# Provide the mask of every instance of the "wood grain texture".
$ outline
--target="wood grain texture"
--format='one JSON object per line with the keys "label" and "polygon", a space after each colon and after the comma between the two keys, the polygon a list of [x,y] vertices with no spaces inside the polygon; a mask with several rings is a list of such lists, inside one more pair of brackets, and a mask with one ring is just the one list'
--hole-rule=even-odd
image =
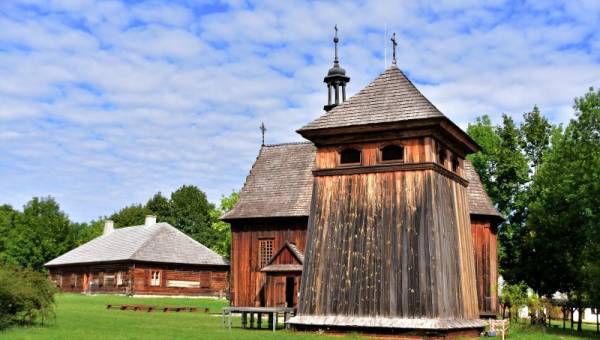
{"label": "wood grain texture", "polygon": [[[229,272],[227,266],[214,267],[193,265],[123,262],[121,263],[100,263],[84,265],[53,267],[49,269],[49,277],[56,283],[58,288],[63,292],[114,293],[138,295],[179,295],[202,296],[226,296],[229,288]],[[167,285],[168,281],[184,281],[198,283],[197,287],[171,287]],[[161,281],[159,286],[152,286],[150,282],[152,270],[160,272]],[[120,271],[122,283],[118,284],[116,277]]]}
{"label": "wood grain texture", "polygon": [[497,315],[497,297],[498,291],[497,286],[498,278],[497,255],[497,243],[496,234],[493,229],[491,219],[481,216],[476,218],[472,219],[471,228],[474,246],[474,257],[476,272],[479,311],[481,316]]}
{"label": "wood grain texture", "polygon": [[[299,314],[305,316],[321,316],[325,315],[418,318],[470,319],[478,317],[477,297],[470,224],[465,187],[433,171],[415,171],[316,177],[314,188],[299,306]],[[419,160],[427,160],[425,149],[412,155]]]}
{"label": "wood grain texture", "polygon": [[260,271],[259,251],[258,246],[260,239],[272,239],[274,252],[278,250],[286,241],[294,243],[300,251],[304,250],[306,238],[307,218],[281,218],[237,220],[232,222],[232,239],[231,272],[232,277],[231,296],[232,305],[237,307],[248,306],[267,306],[267,301],[265,288],[266,274]]}

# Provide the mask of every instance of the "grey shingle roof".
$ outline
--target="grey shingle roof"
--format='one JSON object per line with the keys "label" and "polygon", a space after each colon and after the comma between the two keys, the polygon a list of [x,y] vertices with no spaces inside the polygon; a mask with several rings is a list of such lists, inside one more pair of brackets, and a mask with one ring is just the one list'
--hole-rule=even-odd
{"label": "grey shingle roof", "polygon": [[[228,213],[224,215],[222,219],[231,220],[244,218],[263,217],[309,216],[313,179],[311,171],[314,167],[314,162],[316,150],[311,143],[295,143],[266,146],[262,148],[241,192],[239,200],[234,208]],[[470,183],[467,188],[471,213],[475,214],[501,217],[491,202],[470,162],[465,161],[466,178]]]}
{"label": "grey shingle roof", "polygon": [[122,261],[126,260],[185,264],[208,265],[228,265],[227,260],[167,223],[158,223],[148,226],[135,226],[116,229],[109,234],[98,237],[48,262],[45,266],[53,266],[71,264]]}
{"label": "grey shingle roof", "polygon": [[329,128],[395,122],[418,119],[445,117],[414,85],[399,68],[392,66],[384,71],[381,75],[366,87],[343,103],[337,106],[327,113],[301,128],[299,132],[304,131]]}
{"label": "grey shingle roof", "polygon": [[501,214],[497,211],[486,192],[475,169],[470,161],[465,160],[464,165],[466,179],[470,182],[467,188],[470,212],[471,214],[493,216],[503,218]]}
{"label": "grey shingle roof", "polygon": [[226,220],[240,218],[277,217],[298,216],[307,216],[309,211],[313,180],[312,169],[314,167],[315,149],[312,143],[292,143],[288,144],[269,145],[262,147],[241,191],[239,200],[233,209],[222,217]]}

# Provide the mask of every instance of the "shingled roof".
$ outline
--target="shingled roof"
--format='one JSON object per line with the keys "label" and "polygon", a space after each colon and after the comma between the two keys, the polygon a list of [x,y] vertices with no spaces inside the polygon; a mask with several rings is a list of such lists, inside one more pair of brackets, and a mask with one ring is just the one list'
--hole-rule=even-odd
{"label": "shingled roof", "polygon": [[470,161],[466,160],[464,162],[465,177],[470,182],[467,188],[470,212],[472,214],[479,215],[494,216],[503,219],[502,215],[497,211],[488,195],[487,194],[473,165]]}
{"label": "shingled roof", "polygon": [[445,117],[414,85],[399,68],[392,66],[384,71],[379,77],[348,100],[337,106],[327,113],[301,128],[298,132],[321,129],[382,123],[390,123],[411,120],[441,117]]}
{"label": "shingled roof", "polygon": [[[316,148],[310,143],[294,143],[290,144],[269,145],[262,148],[240,194],[240,198],[234,208],[222,217],[224,220],[263,217],[308,216],[310,211],[310,204],[312,192],[313,177],[311,172],[314,167]],[[501,214],[495,209],[483,187],[475,170],[470,162],[465,161],[465,167],[466,179],[470,182],[467,189],[471,214],[494,216],[502,218]]]}
{"label": "shingled roof", "polygon": [[233,209],[221,217],[225,220],[241,218],[279,217],[300,216],[308,216],[312,191],[313,176],[311,171],[314,166],[315,154],[315,147],[310,143],[291,143],[287,144],[267,145],[262,147],[241,191],[239,200]]}
{"label": "shingled roof", "polygon": [[148,226],[144,225],[116,229],[108,234],[96,238],[48,262],[45,266],[55,266],[73,264],[126,261],[137,261],[201,265],[215,265],[224,266],[230,264],[224,258],[167,223],[156,223]]}

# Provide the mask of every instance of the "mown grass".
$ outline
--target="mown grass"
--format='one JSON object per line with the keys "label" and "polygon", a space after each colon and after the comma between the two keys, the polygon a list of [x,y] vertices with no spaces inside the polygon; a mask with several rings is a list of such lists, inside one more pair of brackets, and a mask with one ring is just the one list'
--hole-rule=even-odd
{"label": "mown grass", "polygon": [[[246,340],[261,339],[323,339],[323,336],[313,333],[306,333],[281,330],[274,332],[267,330],[242,330],[239,318],[235,319],[231,331],[222,328],[220,312],[227,301],[208,299],[162,298],[130,298],[123,296],[89,296],[70,294],[57,295],[56,319],[45,326],[20,328],[16,327],[0,333],[0,339],[58,339],[62,340],[73,339],[109,339],[113,340],[122,339],[242,339]],[[211,314],[197,313],[177,313],[120,311],[116,309],[106,310],[106,304],[128,304],[146,304],[160,306],[190,306],[209,307]],[[348,335],[345,339],[359,339],[354,335]],[[267,327],[265,319],[262,327]]]}
{"label": "mown grass", "polygon": [[[241,330],[240,319],[235,318],[232,331],[221,328],[220,309],[227,304],[224,300],[172,298],[130,298],[122,296],[89,296],[69,294],[57,295],[56,319],[47,325],[34,327],[16,327],[0,333],[0,339],[58,339],[62,340],[75,339],[109,339],[113,340],[124,339],[242,339],[246,340],[267,339],[362,339],[357,334],[349,334],[344,337],[331,337],[314,333],[309,333],[280,330],[274,333],[268,330]],[[539,327],[531,327],[524,324],[513,324],[508,339],[528,339],[567,340],[600,338],[594,332],[591,325],[586,325],[584,333],[565,331],[557,327],[547,329]],[[161,306],[194,306],[210,308],[211,314],[197,313],[172,313],[154,312],[154,313],[113,310],[106,310],[106,304],[145,304]]]}

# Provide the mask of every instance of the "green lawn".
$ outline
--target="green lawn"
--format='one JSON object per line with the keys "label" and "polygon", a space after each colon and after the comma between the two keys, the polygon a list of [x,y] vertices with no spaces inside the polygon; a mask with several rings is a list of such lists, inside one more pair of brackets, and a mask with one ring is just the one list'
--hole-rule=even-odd
{"label": "green lawn", "polygon": [[[274,333],[267,330],[241,330],[239,318],[235,320],[234,327],[231,331],[221,328],[220,310],[227,302],[207,299],[163,298],[129,298],[121,296],[91,296],[65,294],[57,296],[56,321],[41,327],[13,328],[0,334],[0,339],[58,339],[62,340],[77,339],[229,339],[242,339],[246,340],[261,339],[361,339],[352,333],[345,337],[328,337],[313,333],[307,333],[279,330]],[[561,340],[590,339],[596,335],[591,331],[587,331],[583,336],[571,336],[569,331],[565,332],[557,328],[549,329],[533,328],[522,325],[517,325],[512,328],[509,339],[536,339]],[[196,313],[169,313],[157,312],[151,313],[114,310],[107,310],[105,305],[110,304],[148,304],[162,306],[171,306],[175,305],[209,307],[212,314]]]}
{"label": "green lawn", "polygon": [[[259,339],[324,339],[320,335],[312,333],[304,333],[280,330],[274,333],[267,330],[242,330],[239,318],[235,320],[231,331],[221,328],[221,321],[220,310],[227,302],[209,299],[161,298],[130,298],[122,296],[89,296],[69,294],[62,294],[57,296],[56,320],[51,324],[41,327],[13,328],[4,332],[0,332],[0,339],[58,339],[62,340],[75,339],[112,339],[242,339],[246,340]],[[160,306],[192,306],[209,307],[211,314],[197,313],[177,313],[120,311],[115,309],[107,310],[105,305],[110,304],[148,304]],[[356,336],[348,335],[347,339],[357,339]],[[263,327],[267,327],[266,318]]]}

